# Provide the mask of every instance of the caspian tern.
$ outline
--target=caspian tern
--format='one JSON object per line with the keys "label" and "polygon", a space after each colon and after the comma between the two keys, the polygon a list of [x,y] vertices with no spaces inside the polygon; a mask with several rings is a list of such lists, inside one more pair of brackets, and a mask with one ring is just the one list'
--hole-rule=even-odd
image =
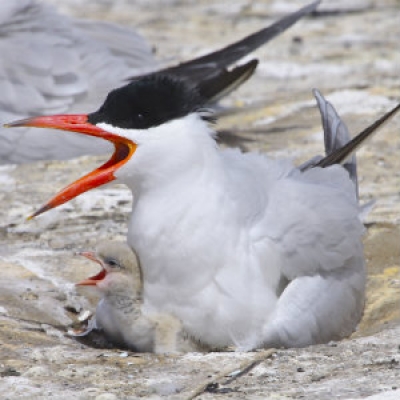
{"label": "caspian tern", "polygon": [[96,341],[102,335],[102,342],[112,346],[117,346],[141,352],[169,353],[174,352],[201,351],[205,350],[204,346],[194,341],[184,332],[180,321],[170,314],[163,313],[151,314],[146,314],[143,308],[143,298],[142,294],[143,286],[141,269],[135,253],[125,242],[103,241],[98,246],[96,252],[80,252],[79,254],[99,264],[101,268],[99,273],[76,284],[78,286],[93,286],[100,292],[102,297],[97,306],[95,315],[89,320],[87,329],[82,332],[71,331],[70,335],[81,338],[89,336],[96,332]]}
{"label": "caspian tern", "polygon": [[[0,51],[2,55],[0,66],[0,120],[4,121],[21,118],[28,115],[74,112],[81,109],[97,109],[110,90],[123,84],[134,75],[139,75],[156,69],[157,65],[149,45],[136,33],[131,30],[102,22],[74,20],[58,14],[51,6],[32,0],[1,0],[0,5]],[[159,70],[151,74],[167,74],[186,79],[192,83],[209,102],[215,102],[239,86],[252,75],[259,61],[255,59],[227,70],[233,64],[287,29],[318,6],[319,0],[279,20],[274,24],[222,49],[178,65]],[[66,159],[82,155],[107,153],[111,148],[101,141],[93,141],[81,136],[60,134],[55,137],[42,130],[22,130],[13,136],[0,127],[0,164],[29,162],[41,159]]]}
{"label": "caspian tern", "polygon": [[128,229],[128,243],[137,252],[143,273],[145,307],[152,311],[170,313],[182,321],[185,330],[196,339],[211,347],[237,346],[244,349],[266,346],[290,347],[307,345],[341,339],[354,331],[363,313],[366,275],[362,242],[363,230],[355,185],[355,168],[349,164],[348,170],[340,165],[380,126],[400,109],[400,104],[351,140],[345,126],[329,103],[316,91],[323,122],[327,155],[296,168],[289,160],[275,160],[258,153],[243,153],[235,149],[222,150],[215,142],[216,135],[203,111],[204,102],[197,90],[182,80],[167,75],[143,78],[112,91],[98,111],[85,115],[61,115],[37,117],[15,122],[8,126],[50,127],[102,138],[114,144],[115,150],[109,161],[64,189],[33,215],[38,215],[71,199],[88,190],[114,180],[125,183],[133,193],[133,207]]}

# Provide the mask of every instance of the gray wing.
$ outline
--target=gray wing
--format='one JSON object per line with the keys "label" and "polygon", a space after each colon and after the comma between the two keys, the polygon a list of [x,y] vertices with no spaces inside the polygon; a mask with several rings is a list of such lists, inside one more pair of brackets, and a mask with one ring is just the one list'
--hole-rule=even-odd
{"label": "gray wing", "polygon": [[343,338],[355,330],[363,311],[366,273],[365,269],[362,243],[363,225],[359,217],[360,210],[354,191],[354,186],[347,174],[341,166],[333,166],[329,168],[314,168],[292,177],[275,188],[269,199],[268,209],[265,216],[266,234],[273,242],[279,252],[282,278],[287,284],[281,290],[276,308],[264,328],[263,337],[263,346],[291,347],[304,346]]}
{"label": "gray wing", "polygon": [[352,259],[345,263],[341,269],[334,273],[322,274],[311,276],[303,276],[291,281],[280,296],[276,310],[264,328],[263,335],[263,346],[268,347],[301,347],[321,343],[326,343],[332,340],[339,340],[352,334],[360,320],[363,313],[365,298],[365,288],[366,276],[363,270],[363,259],[361,255]]}
{"label": "gray wing", "polygon": [[[2,55],[0,62],[0,125],[9,121],[33,115],[95,110],[103,101],[106,95],[111,89],[123,84],[132,73],[142,73],[155,68],[156,64],[150,46],[138,34],[128,29],[123,29],[107,23],[75,21],[56,12],[51,6],[31,0],[16,1],[12,0],[1,0],[0,5],[0,51]],[[108,145],[102,141],[94,141],[82,136],[62,132],[54,133],[26,128],[12,131],[0,127],[0,163],[12,163],[29,162],[38,159],[65,159],[85,154],[100,154],[107,150]]]}
{"label": "gray wing", "polygon": [[366,273],[365,269],[362,242],[363,227],[359,216],[360,210],[352,181],[356,184],[357,178],[354,158],[348,161],[346,166],[333,165],[328,168],[312,168],[318,166],[330,166],[321,164],[326,158],[338,152],[350,142],[348,130],[330,103],[325,100],[319,92],[315,92],[321,113],[327,157],[311,160],[293,172],[288,180],[277,185],[269,201],[269,207],[266,214],[267,236],[271,238],[279,250],[282,262],[281,271],[283,280],[286,284],[281,290],[276,309],[263,330],[263,346],[298,347],[340,339],[351,334],[355,329],[362,315],[364,306]]}

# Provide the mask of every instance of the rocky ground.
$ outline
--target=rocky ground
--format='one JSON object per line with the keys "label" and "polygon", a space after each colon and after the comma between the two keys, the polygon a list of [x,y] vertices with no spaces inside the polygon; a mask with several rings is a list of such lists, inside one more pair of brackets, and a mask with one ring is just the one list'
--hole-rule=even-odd
{"label": "rocky ground", "polygon": [[[93,248],[100,238],[122,239],[126,232],[126,221],[130,208],[130,194],[124,187],[114,186],[88,193],[60,208],[30,222],[24,219],[57,190],[100,163],[101,157],[83,158],[65,162],[41,162],[30,165],[0,167],[0,390],[4,399],[44,398],[63,399],[123,399],[168,397],[175,399],[201,398],[298,399],[400,399],[400,115],[381,130],[358,154],[361,202],[377,199],[376,206],[366,219],[365,248],[369,274],[367,307],[360,329],[350,338],[341,342],[295,350],[262,351],[249,353],[236,352],[164,356],[133,354],[118,350],[94,349],[78,343],[65,335],[65,329],[83,309],[93,309],[96,299],[93,293],[75,289],[73,283],[87,276],[97,267],[74,255],[75,251]],[[238,108],[238,114],[221,118],[217,128],[233,130],[244,138],[246,148],[268,152],[274,156],[289,156],[300,162],[322,151],[321,124],[310,89],[318,87],[337,108],[354,135],[400,101],[400,2],[395,0],[325,1],[317,14],[304,20],[257,53],[261,63],[254,78],[223,103]],[[304,5],[305,1],[171,1],[107,1],[49,0],[71,15],[89,18],[101,18],[135,27],[152,43],[160,60],[166,62],[186,59],[228,43],[270,23],[285,13]]]}

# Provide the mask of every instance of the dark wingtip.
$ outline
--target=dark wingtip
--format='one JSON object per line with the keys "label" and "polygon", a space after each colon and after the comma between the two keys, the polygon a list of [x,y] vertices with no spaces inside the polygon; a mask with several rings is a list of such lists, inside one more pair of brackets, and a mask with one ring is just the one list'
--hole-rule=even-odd
{"label": "dark wingtip", "polygon": [[207,103],[215,103],[225,96],[233,91],[240,86],[252,76],[258,64],[258,59],[254,59],[246,63],[229,70],[224,69],[213,77],[204,80],[197,85],[200,93],[207,101]]}
{"label": "dark wingtip", "polygon": [[[150,72],[149,75],[158,74],[169,74],[184,77],[190,80],[195,84],[200,84],[202,80],[210,78],[214,76],[223,69],[226,68],[270,41],[278,35],[292,26],[299,20],[307,15],[314,13],[322,0],[317,0],[283,17],[271,25],[245,37],[221,49],[182,63],[156,71]],[[128,80],[134,80],[146,75],[129,77]]]}
{"label": "dark wingtip", "polygon": [[344,161],[353,153],[368,139],[380,128],[394,116],[400,109],[400,103],[393,108],[357,135],[350,141],[347,144],[333,152],[321,160],[321,161],[315,165],[321,167],[326,167],[334,164],[341,163]]}

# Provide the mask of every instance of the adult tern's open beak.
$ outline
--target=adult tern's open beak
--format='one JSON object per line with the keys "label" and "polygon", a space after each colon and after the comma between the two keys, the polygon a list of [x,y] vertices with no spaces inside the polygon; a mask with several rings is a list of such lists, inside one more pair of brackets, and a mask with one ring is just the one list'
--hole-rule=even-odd
{"label": "adult tern's open beak", "polygon": [[91,189],[105,184],[115,179],[114,172],[130,159],[136,149],[137,145],[128,139],[108,132],[88,122],[88,116],[83,114],[76,115],[64,115],[42,116],[30,118],[13,122],[5,125],[5,127],[31,127],[50,128],[71,131],[91,136],[102,138],[112,143],[115,149],[113,154],[109,160],[98,168],[74,182],[62,190],[32,215],[28,218],[31,219],[44,212],[62,204]]}
{"label": "adult tern's open beak", "polygon": [[104,266],[99,258],[98,259],[94,252],[80,252],[76,255],[80,255],[85,257],[97,263],[101,266],[101,271],[97,274],[93,276],[79,282],[74,285],[78,286],[93,286],[97,285],[97,283],[105,278],[107,274],[107,272],[104,267]]}

